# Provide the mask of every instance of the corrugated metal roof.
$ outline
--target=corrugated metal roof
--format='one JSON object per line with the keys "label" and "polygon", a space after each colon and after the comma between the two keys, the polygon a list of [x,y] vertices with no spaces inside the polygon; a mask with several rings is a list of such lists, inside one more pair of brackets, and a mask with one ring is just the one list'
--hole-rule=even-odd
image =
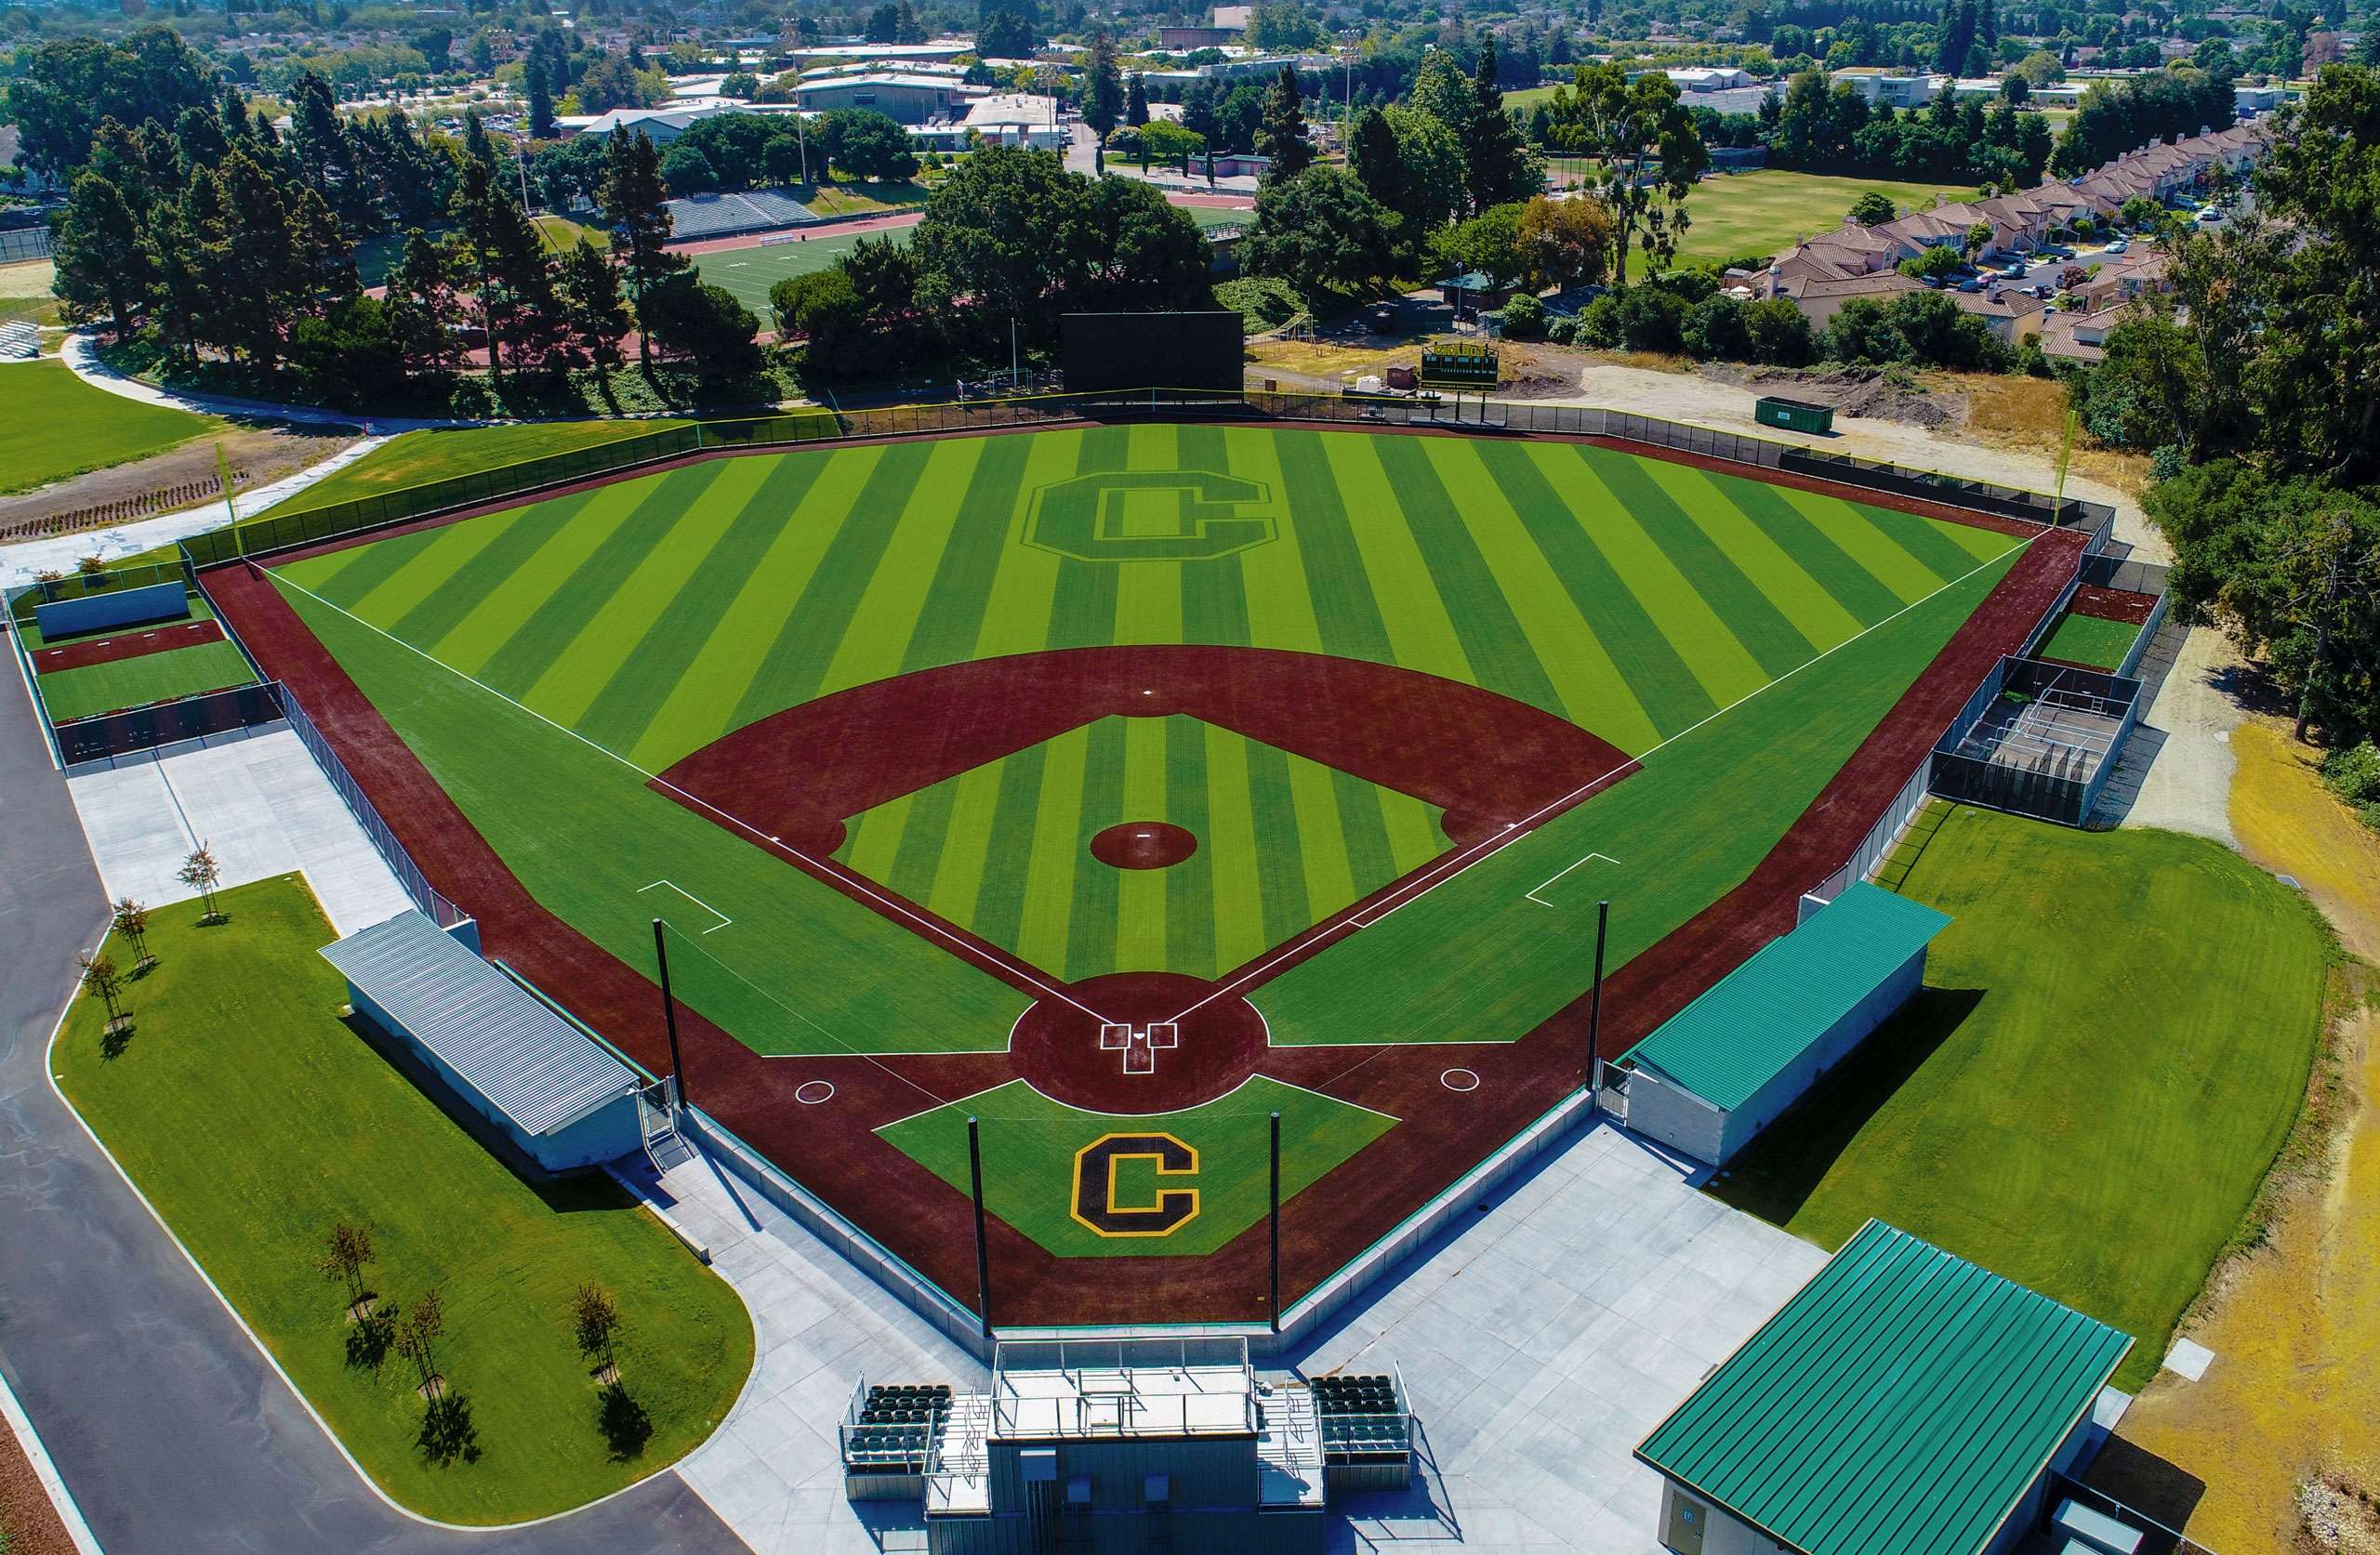
{"label": "corrugated metal roof", "polygon": [[1814,1555],[1973,1555],[1983,1548],[2107,1382],[2133,1342],[2124,1334],[1873,1219],[1638,1447],[1636,1456],[1782,1542]]}
{"label": "corrugated metal roof", "polygon": [[551,1134],[579,1120],[636,1087],[637,1077],[628,1066],[416,911],[409,911],[334,942],[319,954],[529,1136]]}
{"label": "corrugated metal roof", "polygon": [[1623,1056],[1656,1069],[1723,1111],[1739,1106],[1852,1010],[1885,977],[1933,939],[1951,919],[1937,910],[1866,883],[1857,883],[1798,928],[1769,943]]}

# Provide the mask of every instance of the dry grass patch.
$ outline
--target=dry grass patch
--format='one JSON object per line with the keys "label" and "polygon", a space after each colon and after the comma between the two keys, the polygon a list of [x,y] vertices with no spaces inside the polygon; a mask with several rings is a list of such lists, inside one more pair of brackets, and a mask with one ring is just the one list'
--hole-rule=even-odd
{"label": "dry grass patch", "polygon": [[[2011,375],[1940,375],[1942,385],[1964,396],[1967,403],[1965,429],[1975,439],[2007,448],[2040,451],[2055,456],[2064,441],[2069,396],[2063,385],[2055,380]],[[2149,483],[2147,458],[2091,445],[2086,435],[2078,429],[2071,465],[2071,473],[2104,483],[2136,498]]]}

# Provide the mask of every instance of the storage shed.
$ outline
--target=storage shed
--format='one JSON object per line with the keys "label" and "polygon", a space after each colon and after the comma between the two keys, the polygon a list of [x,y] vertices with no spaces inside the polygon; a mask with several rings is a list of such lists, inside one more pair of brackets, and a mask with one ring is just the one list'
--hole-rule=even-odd
{"label": "storage shed", "polygon": [[1634,1456],[1664,1476],[1658,1535],[1677,1555],[1773,1555],[1780,1548],[1818,1555],[2003,1555],[2045,1522],[2055,1474],[2080,1473],[2120,1416],[2122,1398],[2107,1386],[2133,1342],[2125,1334],[1872,1219],[1803,1288],[1640,1443]]}
{"label": "storage shed", "polygon": [[1747,960],[1604,1071],[1604,1105],[1633,1131],[1715,1166],[1727,1161],[1912,996],[1922,984],[1928,943],[1951,920],[1932,908],[1861,881]]}
{"label": "storage shed", "polygon": [[1831,435],[1834,411],[1831,406],[1774,396],[1764,396],[1755,401],[1755,419],[1763,425],[1778,427],[1814,435]]}
{"label": "storage shed", "polygon": [[642,1147],[637,1097],[641,1076],[616,1055],[417,911],[409,911],[329,944],[320,953],[347,978],[354,1009],[409,1048],[472,1110],[487,1119],[547,1170],[559,1171],[599,1165]]}

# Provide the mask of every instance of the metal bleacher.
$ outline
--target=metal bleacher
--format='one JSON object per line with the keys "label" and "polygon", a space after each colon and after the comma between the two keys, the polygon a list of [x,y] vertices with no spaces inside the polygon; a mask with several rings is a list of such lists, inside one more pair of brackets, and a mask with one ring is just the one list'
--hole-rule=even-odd
{"label": "metal bleacher", "polygon": [[666,203],[674,223],[673,241],[685,242],[807,225],[819,219],[810,208],[782,192],[770,190],[752,190],[744,191],[694,195]]}

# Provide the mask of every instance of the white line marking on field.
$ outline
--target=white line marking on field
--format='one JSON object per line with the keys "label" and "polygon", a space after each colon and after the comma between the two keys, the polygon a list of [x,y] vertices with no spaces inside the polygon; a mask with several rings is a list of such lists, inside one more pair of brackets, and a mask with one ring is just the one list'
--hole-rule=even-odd
{"label": "white line marking on field", "polygon": [[[1393,903],[1385,903],[1347,919],[1329,939],[1344,939],[1349,932],[1371,927],[1408,903],[1454,878],[1530,830],[1541,818],[1567,807],[1623,774],[1642,768],[1653,756],[1799,674],[2003,562],[2011,566],[2042,536],[2057,531],[2043,529],[1933,590],[1660,742],[1629,761],[1552,801],[1519,822],[1449,856],[1399,888]],[[1173,1017],[1178,1021],[1215,999],[1231,995],[1267,974],[1282,955],[1276,952],[1252,964]],[[1302,954],[1314,954],[1316,941],[1300,948]]]}
{"label": "white line marking on field", "polygon": [[666,887],[721,920],[718,924],[700,932],[706,935],[733,925],[734,919],[665,877],[639,889],[637,894]]}
{"label": "white line marking on field", "polygon": [[1526,899],[1552,908],[1557,905],[1545,900],[1537,893],[1554,885],[1572,872],[1592,861],[1599,860],[1617,866],[1620,861],[1600,852],[1589,852],[1556,873],[1524,894]]}

